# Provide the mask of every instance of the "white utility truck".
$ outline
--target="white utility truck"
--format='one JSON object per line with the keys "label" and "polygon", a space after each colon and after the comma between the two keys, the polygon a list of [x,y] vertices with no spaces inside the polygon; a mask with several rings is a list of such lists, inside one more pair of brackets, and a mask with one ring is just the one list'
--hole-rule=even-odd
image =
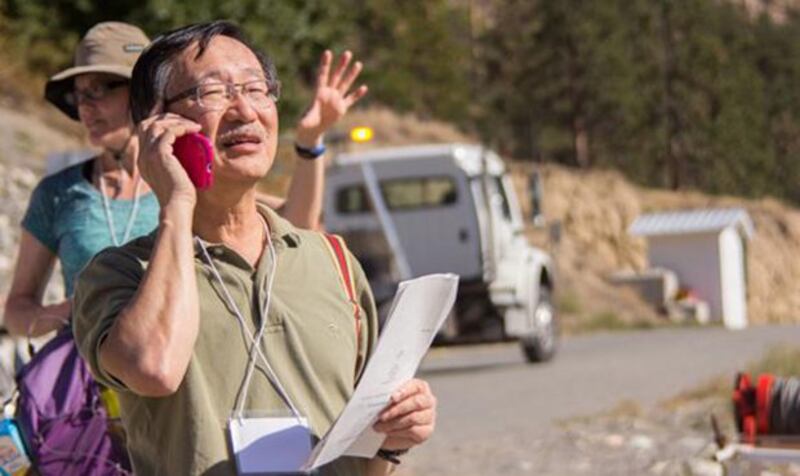
{"label": "white utility truck", "polygon": [[326,231],[342,235],[362,265],[372,286],[381,314],[386,312],[398,283],[402,280],[432,273],[450,272],[460,276],[459,295],[454,309],[436,340],[440,343],[459,343],[519,340],[528,362],[539,362],[551,359],[557,347],[558,325],[551,299],[555,283],[555,270],[550,255],[528,243],[523,234],[523,221],[518,200],[500,157],[482,146],[463,144],[447,144],[376,149],[338,155],[328,171],[324,213]]}

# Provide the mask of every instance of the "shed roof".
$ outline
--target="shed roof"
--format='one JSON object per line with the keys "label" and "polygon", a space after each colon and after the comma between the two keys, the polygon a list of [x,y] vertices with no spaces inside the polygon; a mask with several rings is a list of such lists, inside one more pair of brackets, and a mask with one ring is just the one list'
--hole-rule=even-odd
{"label": "shed roof", "polygon": [[736,227],[740,234],[749,239],[754,234],[754,226],[746,210],[739,208],[723,208],[719,209],[698,209],[686,211],[675,211],[645,214],[638,217],[629,227],[628,232],[635,236],[652,236],[675,235],[717,232],[729,227]]}

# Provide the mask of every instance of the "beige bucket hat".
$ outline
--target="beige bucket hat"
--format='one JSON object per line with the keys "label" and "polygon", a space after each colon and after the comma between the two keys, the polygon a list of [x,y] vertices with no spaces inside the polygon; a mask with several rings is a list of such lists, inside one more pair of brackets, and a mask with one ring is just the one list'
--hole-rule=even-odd
{"label": "beige bucket hat", "polygon": [[89,30],[78,45],[75,54],[73,66],[51,77],[45,87],[45,98],[66,114],[73,119],[78,120],[77,105],[68,101],[66,95],[74,89],[74,77],[87,73],[110,73],[127,79],[131,78],[133,66],[141,53],[150,41],[143,31],[132,25],[119,22],[104,22],[96,25]]}

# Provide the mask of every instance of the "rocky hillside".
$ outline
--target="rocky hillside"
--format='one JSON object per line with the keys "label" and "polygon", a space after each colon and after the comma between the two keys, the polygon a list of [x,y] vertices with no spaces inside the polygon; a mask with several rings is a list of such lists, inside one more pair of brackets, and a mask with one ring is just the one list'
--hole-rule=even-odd
{"label": "rocky hillside", "polygon": [[[8,288],[16,257],[17,244],[19,239],[19,223],[26,209],[30,193],[44,171],[46,155],[59,151],[77,150],[86,147],[77,132],[78,128],[66,121],[61,119],[56,111],[46,106],[17,101],[7,97],[0,101],[0,304],[4,301],[4,295]],[[64,294],[60,279],[55,279],[47,292],[48,300],[53,300]]]}

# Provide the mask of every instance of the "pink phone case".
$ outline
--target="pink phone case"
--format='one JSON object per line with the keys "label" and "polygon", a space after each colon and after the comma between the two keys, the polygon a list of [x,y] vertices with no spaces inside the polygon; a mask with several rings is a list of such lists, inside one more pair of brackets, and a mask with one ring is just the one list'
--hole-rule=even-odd
{"label": "pink phone case", "polygon": [[213,175],[212,171],[213,157],[213,148],[209,140],[203,135],[199,133],[189,133],[177,138],[173,145],[173,153],[179,161],[186,171],[189,177],[197,189],[202,190],[209,188],[213,185]]}

